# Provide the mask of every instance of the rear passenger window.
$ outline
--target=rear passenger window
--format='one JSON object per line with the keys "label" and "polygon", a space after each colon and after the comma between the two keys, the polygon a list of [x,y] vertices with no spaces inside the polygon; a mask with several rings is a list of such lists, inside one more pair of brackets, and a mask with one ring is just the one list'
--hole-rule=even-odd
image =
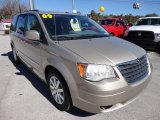
{"label": "rear passenger window", "polygon": [[18,18],[16,30],[17,32],[23,34],[25,31],[25,27],[26,17],[28,16],[24,15],[20,15]]}
{"label": "rear passenger window", "polygon": [[11,31],[15,31],[16,29],[17,16],[13,17],[13,19],[11,25]]}

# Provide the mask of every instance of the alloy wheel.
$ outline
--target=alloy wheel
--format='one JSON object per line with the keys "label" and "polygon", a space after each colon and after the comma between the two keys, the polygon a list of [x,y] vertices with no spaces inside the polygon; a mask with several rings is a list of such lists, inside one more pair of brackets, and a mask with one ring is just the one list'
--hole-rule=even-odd
{"label": "alloy wheel", "polygon": [[59,104],[63,104],[64,102],[65,97],[64,96],[64,92],[63,87],[60,81],[56,76],[52,76],[50,79],[49,86],[50,86],[50,90],[55,101]]}
{"label": "alloy wheel", "polygon": [[15,61],[17,61],[17,57],[15,48],[13,46],[13,56]]}

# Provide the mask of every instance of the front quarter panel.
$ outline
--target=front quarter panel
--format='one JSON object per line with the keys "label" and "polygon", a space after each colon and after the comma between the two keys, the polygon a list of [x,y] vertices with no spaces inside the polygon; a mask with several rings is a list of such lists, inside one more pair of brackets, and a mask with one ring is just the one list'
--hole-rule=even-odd
{"label": "front quarter panel", "polygon": [[48,66],[52,66],[58,70],[63,76],[66,81],[66,82],[68,85],[70,92],[73,104],[74,105],[76,97],[78,97],[78,92],[77,87],[80,83],[81,82],[78,71],[77,66],[77,62],[85,62],[86,64],[86,61],[76,55],[64,48],[58,45],[58,43],[53,44],[48,47],[45,47],[43,53],[41,54],[46,56],[42,58],[43,64],[44,74],[45,76],[45,68]]}

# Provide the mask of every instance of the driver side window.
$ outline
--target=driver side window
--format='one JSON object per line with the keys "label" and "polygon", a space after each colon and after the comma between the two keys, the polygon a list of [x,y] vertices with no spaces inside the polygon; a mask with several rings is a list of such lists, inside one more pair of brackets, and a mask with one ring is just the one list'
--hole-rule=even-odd
{"label": "driver side window", "polygon": [[124,22],[122,20],[118,20],[116,24],[116,26],[124,26]]}
{"label": "driver side window", "polygon": [[43,40],[45,40],[45,36],[44,36],[42,28],[39,21],[35,15],[31,14],[28,15],[28,20],[26,28],[27,30],[26,31],[34,30],[38,31],[40,35],[40,39]]}
{"label": "driver side window", "polygon": [[118,20],[116,24],[117,28],[119,26],[121,26],[121,24],[119,20]]}
{"label": "driver side window", "polygon": [[36,16],[34,15],[29,15],[28,20],[27,28],[28,32],[30,30],[35,30],[39,32],[40,34],[42,31],[42,30],[39,22]]}

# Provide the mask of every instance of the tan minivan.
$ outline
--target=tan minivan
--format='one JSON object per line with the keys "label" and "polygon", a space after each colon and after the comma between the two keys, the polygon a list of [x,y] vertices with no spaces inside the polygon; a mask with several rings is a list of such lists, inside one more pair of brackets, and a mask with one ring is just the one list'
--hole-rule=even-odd
{"label": "tan minivan", "polygon": [[69,110],[73,105],[83,110],[94,113],[111,111],[122,107],[130,103],[147,85],[150,80],[151,72],[151,67],[145,50],[133,44],[118,38],[112,36],[98,24],[86,16],[76,14],[47,12],[39,11],[33,10],[35,11],[29,11],[22,14],[16,15],[13,19],[11,27],[11,45],[15,62],[19,63],[20,60],[41,79],[48,84],[53,100],[53,104],[61,111]]}

